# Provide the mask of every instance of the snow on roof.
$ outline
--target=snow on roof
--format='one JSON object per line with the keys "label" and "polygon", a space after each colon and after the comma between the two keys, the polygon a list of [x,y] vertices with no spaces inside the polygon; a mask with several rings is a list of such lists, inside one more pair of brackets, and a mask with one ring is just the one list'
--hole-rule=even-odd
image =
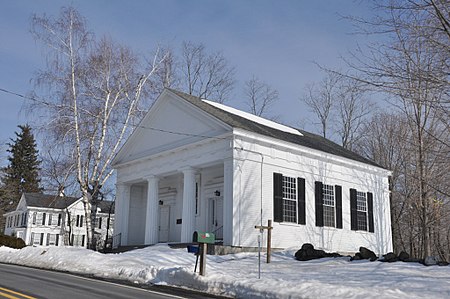
{"label": "snow on roof", "polygon": [[299,132],[299,131],[295,129],[275,122],[255,115],[236,109],[219,103],[203,99],[202,100],[202,101],[228,112],[239,116],[247,119],[254,122],[279,130],[289,133],[301,136],[303,136],[303,134]]}

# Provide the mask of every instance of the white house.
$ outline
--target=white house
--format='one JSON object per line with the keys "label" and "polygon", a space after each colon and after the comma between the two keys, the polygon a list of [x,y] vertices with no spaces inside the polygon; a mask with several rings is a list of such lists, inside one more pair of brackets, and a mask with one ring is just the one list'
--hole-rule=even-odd
{"label": "white house", "polygon": [[160,242],[191,242],[194,230],[214,232],[224,245],[243,247],[256,247],[259,233],[255,225],[266,225],[269,219],[273,220],[272,246],[277,248],[298,247],[307,242],[325,250],[345,252],[356,252],[361,245],[380,253],[392,251],[391,225],[388,181],[389,171],[366,159],[320,136],[286,126],[219,104],[166,88],[112,162],[117,171],[115,235],[121,233],[121,245],[133,245],[154,244]]}
{"label": "white house", "polygon": [[[37,193],[24,193],[21,198],[15,210],[9,212],[4,214],[5,220],[5,234],[18,237],[24,240],[26,245],[45,246],[60,246],[69,245],[86,247],[86,232],[84,210],[81,197],[70,197],[54,195],[49,195]],[[112,237],[113,219],[114,219],[112,202],[103,201],[97,206],[97,211],[95,224],[95,235],[99,246],[103,247],[104,241],[107,236]]]}

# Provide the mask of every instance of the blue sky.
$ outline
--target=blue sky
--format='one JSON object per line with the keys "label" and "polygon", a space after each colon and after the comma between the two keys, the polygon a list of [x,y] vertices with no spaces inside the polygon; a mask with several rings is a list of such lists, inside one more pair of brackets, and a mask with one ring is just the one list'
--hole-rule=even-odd
{"label": "blue sky", "polygon": [[[320,80],[323,75],[314,62],[330,67],[342,67],[340,56],[355,48],[358,43],[363,44],[367,42],[365,37],[351,34],[354,27],[346,20],[342,19],[342,15],[370,16],[371,12],[369,2],[348,0],[336,1],[305,1],[217,1],[213,0],[181,1],[120,1],[114,0],[68,1],[33,0],[27,1],[14,1],[0,0],[0,87],[23,95],[34,89],[31,80],[37,70],[44,67],[45,61],[40,45],[35,42],[30,32],[30,18],[33,13],[57,16],[61,7],[71,5],[77,8],[88,21],[88,26],[97,36],[108,35],[144,54],[156,48],[157,44],[167,44],[177,47],[185,40],[204,43],[208,50],[220,50],[236,70],[237,84],[228,105],[243,109],[242,94],[243,82],[255,75],[279,90],[280,100],[273,108],[273,114],[277,114],[283,122],[313,130],[308,124],[311,116],[299,100],[306,83]],[[0,92],[0,165],[4,165],[6,142],[13,137],[18,125],[26,123],[30,117],[24,114],[21,109],[23,102],[21,98]]]}

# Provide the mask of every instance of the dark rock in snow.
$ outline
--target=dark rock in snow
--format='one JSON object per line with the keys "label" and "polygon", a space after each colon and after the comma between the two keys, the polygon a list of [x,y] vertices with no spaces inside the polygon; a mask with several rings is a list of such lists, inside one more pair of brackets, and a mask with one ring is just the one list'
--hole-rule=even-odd
{"label": "dark rock in snow", "polygon": [[359,250],[359,251],[361,254],[362,259],[377,259],[377,257],[374,252],[364,247],[360,247]]}
{"label": "dark rock in snow", "polygon": [[302,245],[301,249],[296,252],[295,254],[295,258],[300,261],[305,261],[327,257],[340,257],[341,255],[337,253],[327,253],[323,250],[319,250],[315,249],[313,245],[309,243],[306,243]]}
{"label": "dark rock in snow", "polygon": [[354,256],[350,258],[350,261],[357,260],[361,260],[362,258],[360,253],[358,251]]}
{"label": "dark rock in snow", "polygon": [[436,264],[439,266],[447,266],[450,264],[448,262],[444,261],[440,261]]}
{"label": "dark rock in snow", "polygon": [[384,255],[383,254],[383,259],[379,261],[386,262],[397,262],[399,259],[395,253],[390,252],[388,253]]}
{"label": "dark rock in snow", "polygon": [[409,260],[410,257],[409,254],[404,251],[401,251],[399,255],[398,254],[398,259],[402,261],[406,261]]}

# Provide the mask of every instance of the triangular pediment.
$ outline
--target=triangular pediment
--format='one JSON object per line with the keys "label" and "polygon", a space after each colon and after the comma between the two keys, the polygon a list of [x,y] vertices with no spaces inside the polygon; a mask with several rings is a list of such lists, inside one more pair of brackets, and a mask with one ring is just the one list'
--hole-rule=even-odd
{"label": "triangular pediment", "polygon": [[169,90],[164,90],[150,110],[126,142],[113,161],[113,165],[115,166],[160,153],[205,139],[223,134],[231,130],[231,127],[223,123],[212,116],[191,104]]}

